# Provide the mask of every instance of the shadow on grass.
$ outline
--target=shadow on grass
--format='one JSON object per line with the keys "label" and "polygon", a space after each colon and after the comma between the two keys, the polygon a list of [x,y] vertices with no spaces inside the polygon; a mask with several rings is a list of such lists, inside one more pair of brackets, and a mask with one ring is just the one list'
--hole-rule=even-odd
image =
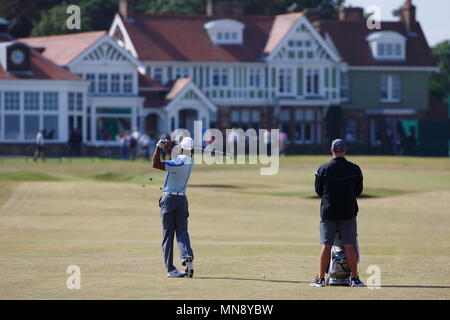
{"label": "shadow on grass", "polygon": [[381,288],[416,288],[421,289],[419,288],[432,289],[450,289],[450,286],[434,286],[412,285],[382,285]]}
{"label": "shadow on grass", "polygon": [[[309,284],[309,282],[305,281],[283,280],[272,280],[265,278],[267,279],[248,278],[226,277],[196,277],[196,279],[207,280],[223,280],[246,281],[253,281],[268,282],[281,283],[304,284]],[[411,285],[382,285],[381,288],[406,288],[429,289],[449,289],[450,287],[450,286],[437,286]]]}
{"label": "shadow on grass", "polygon": [[[409,194],[414,192],[412,191],[393,189],[382,189],[370,188],[366,188],[362,194],[358,197],[359,199],[370,198],[381,198],[390,197]],[[316,195],[312,194],[302,194],[300,195],[304,198],[311,199],[316,199],[320,198]]]}
{"label": "shadow on grass", "polygon": [[272,280],[265,278],[266,279],[249,278],[245,278],[225,277],[196,277],[196,279],[209,280],[226,280],[245,281],[256,281],[267,282],[284,283],[288,283],[299,284],[303,283],[306,284],[310,282],[307,282],[303,281],[283,280]]}
{"label": "shadow on grass", "polygon": [[240,187],[235,185],[225,184],[189,184],[189,187],[200,188],[216,188],[233,189],[239,189]]}

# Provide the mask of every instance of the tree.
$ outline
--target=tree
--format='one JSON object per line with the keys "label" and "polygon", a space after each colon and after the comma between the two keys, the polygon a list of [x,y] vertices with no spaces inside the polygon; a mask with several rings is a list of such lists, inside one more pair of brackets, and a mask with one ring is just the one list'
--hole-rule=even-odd
{"label": "tree", "polygon": [[67,7],[71,4],[68,2],[64,2],[48,10],[42,11],[40,18],[35,21],[31,32],[31,36],[39,36],[46,35],[63,34],[77,32],[82,32],[98,30],[104,30],[108,29],[118,8],[118,0],[83,0],[78,3],[81,13],[81,30],[71,30],[66,27],[66,19],[70,16],[66,13]]}
{"label": "tree", "polygon": [[432,48],[434,55],[438,63],[438,67],[440,68],[440,72],[432,74],[430,82],[430,89],[433,94],[441,99],[446,103],[448,102],[448,96],[450,93],[450,40],[446,40],[438,44]]}
{"label": "tree", "polygon": [[[119,0],[81,0],[76,3],[81,8],[81,30],[70,30],[66,28],[66,20],[68,16],[66,12],[67,7],[72,4],[70,0],[41,0],[37,1],[23,0],[1,0],[0,5],[0,15],[11,21],[10,32],[14,37],[23,37],[66,33],[83,31],[102,30],[108,29],[118,8]],[[289,11],[300,11],[306,8],[318,8],[325,18],[333,18],[337,16],[338,7],[342,5],[345,0],[228,0],[244,4],[244,14],[261,15],[273,15],[285,13]],[[195,14],[205,14],[207,0],[134,0],[133,5],[135,12],[152,13]]]}

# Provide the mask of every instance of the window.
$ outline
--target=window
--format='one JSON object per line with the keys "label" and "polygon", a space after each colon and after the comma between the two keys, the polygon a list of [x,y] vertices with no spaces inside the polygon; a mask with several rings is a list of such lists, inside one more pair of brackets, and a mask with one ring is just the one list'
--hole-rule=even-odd
{"label": "window", "polygon": [[83,109],[83,94],[81,93],[77,93],[76,96],[77,96],[76,103],[76,110],[78,111],[82,111]]}
{"label": "window", "polygon": [[320,87],[319,74],[320,70],[318,69],[308,69],[306,75],[306,95],[311,96],[319,96],[320,94]]}
{"label": "window", "polygon": [[224,68],[222,70],[221,80],[222,78],[221,85],[224,86],[228,86],[228,69]]}
{"label": "window", "polygon": [[288,53],[288,58],[291,59],[314,59],[314,53],[315,45],[313,41],[309,40],[289,40],[288,43],[289,50]]}
{"label": "window", "polygon": [[399,33],[392,31],[376,31],[378,32],[373,32],[366,37],[366,41],[367,41],[372,51],[373,57],[378,60],[405,60],[405,50],[406,38]]}
{"label": "window", "polygon": [[278,90],[280,94],[292,94],[293,88],[293,76],[292,69],[279,69],[278,74]]}
{"label": "window", "polygon": [[340,76],[340,96],[341,100],[346,101],[348,101],[350,98],[350,90],[349,75],[345,73],[341,73]]}
{"label": "window", "polygon": [[279,117],[281,125],[281,129],[280,132],[286,133],[287,137],[287,142],[290,142],[291,136],[291,132],[290,123],[291,119],[290,110],[282,109]]}
{"label": "window", "polygon": [[54,139],[58,139],[58,116],[56,115],[44,115],[43,120],[44,128],[46,132],[46,136],[45,138],[50,140]]}
{"label": "window", "polygon": [[24,110],[31,111],[37,111],[40,109],[39,98],[40,97],[39,92],[24,92]]}
{"label": "window", "polygon": [[257,88],[260,87],[261,79],[261,70],[257,69],[250,69],[249,74],[249,86]]}
{"label": "window", "polygon": [[380,102],[401,102],[401,80],[400,76],[396,75],[384,75],[380,77]]}
{"label": "window", "polygon": [[259,129],[260,119],[260,110],[242,109],[238,110],[232,110],[231,113],[231,121],[232,127],[236,128],[240,128],[244,130],[245,131],[250,128],[257,130]]}
{"label": "window", "polygon": [[163,69],[161,68],[154,68],[153,75],[154,80],[160,83],[162,83],[163,75]]}
{"label": "window", "polygon": [[119,93],[120,91],[120,74],[111,74],[111,80],[110,85],[111,83],[111,87],[110,89],[111,93]]}
{"label": "window", "polygon": [[20,137],[20,116],[18,115],[5,115],[4,119],[5,123],[4,125],[5,129],[5,139],[12,140],[18,140]]}
{"label": "window", "polygon": [[71,92],[69,92],[68,95],[68,110],[70,111],[74,111],[75,109],[75,93]]}
{"label": "window", "polygon": [[46,111],[54,111],[58,110],[58,92],[44,92],[43,95],[43,110]]}
{"label": "window", "polygon": [[243,40],[243,30],[246,26],[244,24],[236,20],[232,19],[219,19],[205,23],[204,26],[209,37],[212,42],[217,45],[236,44],[242,44]]}
{"label": "window", "polygon": [[20,110],[20,93],[15,91],[6,91],[4,94],[5,103],[4,106],[5,110]]}
{"label": "window", "polygon": [[225,87],[229,85],[229,72],[227,68],[214,68],[213,70],[212,77],[213,75],[212,82],[213,86],[218,87]]}
{"label": "window", "polygon": [[189,78],[190,76],[189,68],[187,67],[178,67],[176,68],[175,69],[175,77],[176,79],[181,78]]}
{"label": "window", "polygon": [[40,128],[39,127],[39,116],[37,115],[25,115],[24,120],[25,132],[25,137],[24,137],[26,140],[30,140],[35,139],[38,132]]}
{"label": "window", "polygon": [[349,142],[355,142],[357,139],[357,121],[354,119],[348,119],[346,122],[346,129],[345,140]]}
{"label": "window", "polygon": [[96,129],[96,141],[111,141],[113,142],[118,141],[119,136],[126,131],[131,129],[131,108],[114,108],[103,107],[97,108]]}
{"label": "window", "polygon": [[95,82],[96,78],[95,74],[91,73],[87,73],[86,75],[86,79],[90,82],[89,88],[89,92],[94,93],[95,91]]}
{"label": "window", "polygon": [[108,90],[108,75],[106,74],[99,74],[98,91],[98,92],[102,93],[106,93]]}
{"label": "window", "polygon": [[300,143],[308,144],[313,143],[314,139],[314,129],[316,128],[315,121],[315,111],[310,109],[296,109],[294,118],[295,124],[295,142]]}
{"label": "window", "polygon": [[123,77],[123,89],[124,93],[132,93],[133,91],[133,79],[132,74],[124,74]]}

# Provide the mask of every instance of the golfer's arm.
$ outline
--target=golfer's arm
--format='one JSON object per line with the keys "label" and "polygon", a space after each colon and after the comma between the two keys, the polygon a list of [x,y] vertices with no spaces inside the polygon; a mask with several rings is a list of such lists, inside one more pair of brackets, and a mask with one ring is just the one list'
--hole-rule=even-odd
{"label": "golfer's arm", "polygon": [[355,194],[356,197],[360,196],[363,190],[363,178],[362,173],[359,179],[358,177],[358,181],[356,185]]}
{"label": "golfer's arm", "polygon": [[155,150],[153,157],[152,166],[153,168],[158,169],[165,171],[165,165],[163,161],[161,161],[161,157],[160,155],[161,149],[157,147]]}
{"label": "golfer's arm", "polygon": [[315,190],[318,196],[322,197],[324,189],[323,190],[322,180],[318,172],[316,172],[315,177]]}

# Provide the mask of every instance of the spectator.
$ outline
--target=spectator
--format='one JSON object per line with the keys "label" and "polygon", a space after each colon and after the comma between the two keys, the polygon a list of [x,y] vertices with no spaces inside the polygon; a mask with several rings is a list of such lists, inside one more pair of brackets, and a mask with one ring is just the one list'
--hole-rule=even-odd
{"label": "spectator", "polygon": [[133,132],[129,137],[129,148],[130,158],[131,160],[135,160],[138,150],[138,142],[140,135],[138,129],[139,128],[135,128]]}
{"label": "spectator", "polygon": [[44,130],[40,130],[37,134],[36,139],[36,149],[34,155],[34,161],[36,162],[38,157],[41,157],[41,161],[45,161],[44,152],[44,148],[45,140],[44,135],[45,131]]}
{"label": "spectator", "polygon": [[138,145],[143,156],[144,160],[148,161],[149,159],[149,153],[150,137],[145,133],[140,136],[138,141]]}
{"label": "spectator", "polygon": [[286,151],[286,146],[287,134],[281,130],[279,138],[280,144],[279,154],[284,156]]}
{"label": "spectator", "polygon": [[129,131],[125,131],[125,132],[121,137],[119,141],[120,145],[121,156],[122,160],[127,160],[128,156],[129,140]]}
{"label": "spectator", "polygon": [[75,134],[75,130],[71,130],[69,136],[67,147],[67,153],[69,157],[73,155],[75,152],[75,139],[76,141]]}

